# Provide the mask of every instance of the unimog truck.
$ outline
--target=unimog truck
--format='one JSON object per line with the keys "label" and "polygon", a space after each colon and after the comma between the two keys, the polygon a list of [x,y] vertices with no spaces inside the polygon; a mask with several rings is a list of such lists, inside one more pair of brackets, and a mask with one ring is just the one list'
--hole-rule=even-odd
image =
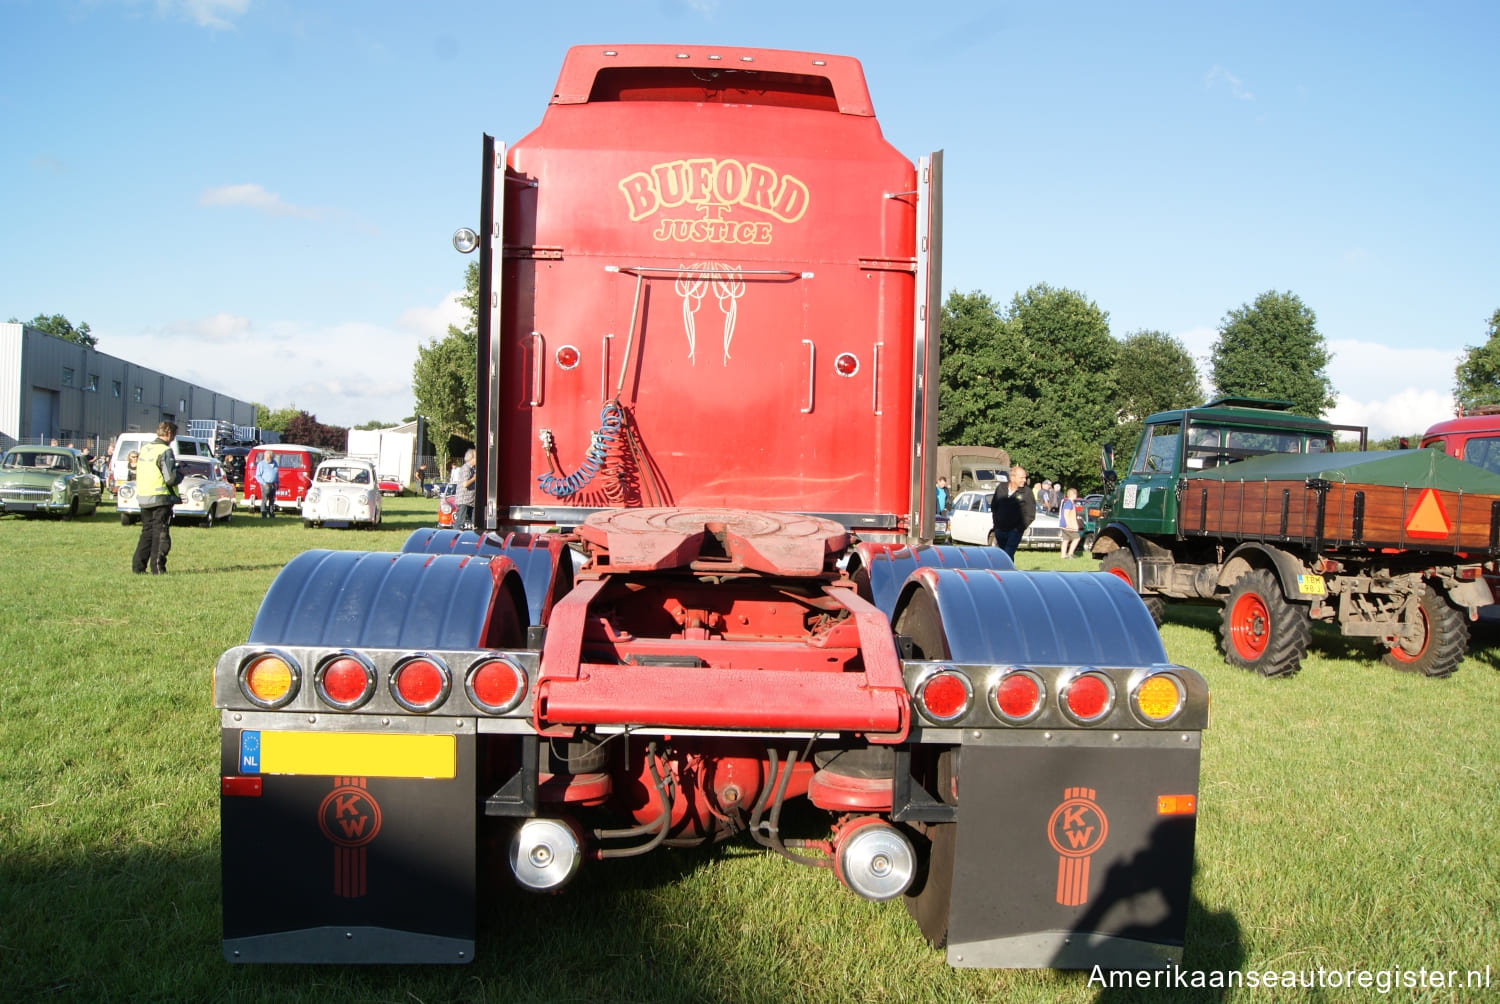
{"label": "unimog truck", "polygon": [[[1385,663],[1438,678],[1455,672],[1466,651],[1469,621],[1494,599],[1483,575],[1500,551],[1500,478],[1434,450],[1365,452],[1366,430],[1291,414],[1289,402],[1224,397],[1201,407],[1150,415],[1128,469],[1112,490],[1106,520],[1091,549],[1100,566],[1137,589],[1159,624],[1167,601],[1221,602],[1220,638],[1227,662],[1271,677],[1296,673],[1309,643],[1314,619],[1333,625],[1345,636],[1374,638],[1384,649]],[[1360,450],[1335,452],[1339,430],[1358,432]]]}

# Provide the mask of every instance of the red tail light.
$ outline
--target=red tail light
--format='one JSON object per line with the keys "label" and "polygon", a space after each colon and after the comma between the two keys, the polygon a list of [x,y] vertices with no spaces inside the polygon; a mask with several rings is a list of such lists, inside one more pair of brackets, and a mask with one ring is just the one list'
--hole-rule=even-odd
{"label": "red tail light", "polygon": [[329,705],[342,710],[352,710],[365,704],[373,694],[376,686],[376,673],[372,666],[353,653],[340,653],[324,661],[318,668],[315,675],[315,681],[320,698]]}
{"label": "red tail light", "polygon": [[513,709],[526,693],[527,681],[524,669],[509,660],[496,658],[482,661],[470,668],[465,684],[467,693],[474,705],[491,714],[499,714]]}
{"label": "red tail light", "polygon": [[965,715],[972,701],[972,686],[966,677],[950,668],[929,675],[916,689],[915,697],[920,710],[931,720],[941,723],[953,722]]}
{"label": "red tail light", "polygon": [[1115,697],[1113,682],[1105,675],[1096,671],[1089,671],[1074,677],[1062,690],[1063,709],[1070,718],[1081,724],[1092,724],[1106,717],[1112,709]]}
{"label": "red tail light", "polygon": [[451,687],[451,675],[445,665],[437,657],[423,655],[406,659],[396,665],[391,674],[391,694],[400,705],[410,711],[420,713],[430,711],[442,704],[447,697]]}
{"label": "red tail light", "polygon": [[993,695],[994,709],[1001,719],[1012,724],[1022,724],[1035,718],[1042,709],[1045,697],[1045,686],[1036,674],[1025,670],[1015,670],[1004,675],[996,686]]}

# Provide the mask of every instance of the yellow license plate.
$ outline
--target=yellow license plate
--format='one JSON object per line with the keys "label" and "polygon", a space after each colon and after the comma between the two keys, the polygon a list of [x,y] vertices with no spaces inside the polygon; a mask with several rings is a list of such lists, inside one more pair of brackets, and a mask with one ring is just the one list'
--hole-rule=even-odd
{"label": "yellow license plate", "polygon": [[377,734],[342,732],[293,732],[263,731],[259,734],[259,773],[270,774],[452,779],[456,772],[456,738],[446,734]]}
{"label": "yellow license plate", "polygon": [[1326,595],[1325,583],[1322,577],[1318,575],[1302,574],[1298,576],[1298,590],[1301,595]]}

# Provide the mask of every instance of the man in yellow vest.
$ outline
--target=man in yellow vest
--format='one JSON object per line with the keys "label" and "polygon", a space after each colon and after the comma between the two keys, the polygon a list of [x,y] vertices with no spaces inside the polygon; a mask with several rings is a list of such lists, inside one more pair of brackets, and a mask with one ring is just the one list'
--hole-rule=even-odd
{"label": "man in yellow vest", "polygon": [[137,574],[165,574],[166,559],[171,547],[170,523],[174,505],[180,500],[176,487],[180,480],[180,474],[171,445],[177,434],[176,423],[163,420],[157,427],[157,438],[140,449],[136,473],[136,490],[141,512],[141,533],[132,561],[132,571]]}

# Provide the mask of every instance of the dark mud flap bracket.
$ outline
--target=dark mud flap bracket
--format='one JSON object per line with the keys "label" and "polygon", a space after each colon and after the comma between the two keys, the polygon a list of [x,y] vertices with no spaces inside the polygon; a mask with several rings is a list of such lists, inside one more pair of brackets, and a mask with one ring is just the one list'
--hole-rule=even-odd
{"label": "dark mud flap bracket", "polygon": [[221,733],[222,800],[223,958],[238,963],[462,964],[472,961],[475,941],[476,817],[473,720],[456,735],[452,719],[385,725],[376,720],[345,719],[318,732],[307,728],[307,716],[245,713],[226,721]]}
{"label": "dark mud flap bracket", "polygon": [[946,961],[954,967],[1091,969],[1158,968],[1181,962],[1191,892],[1201,736],[1198,731],[1025,730],[965,732]]}

